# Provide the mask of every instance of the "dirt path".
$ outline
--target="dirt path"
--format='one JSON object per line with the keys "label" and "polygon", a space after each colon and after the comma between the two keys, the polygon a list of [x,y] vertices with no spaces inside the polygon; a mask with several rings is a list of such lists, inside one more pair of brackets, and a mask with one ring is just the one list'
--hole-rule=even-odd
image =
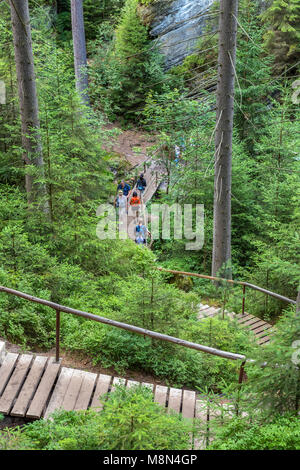
{"label": "dirt path", "polygon": [[[99,374],[104,374],[137,381],[168,386],[165,382],[158,379],[148,374],[137,371],[130,370],[126,370],[124,374],[119,374],[113,367],[109,368],[104,368],[99,365],[94,365],[92,359],[83,353],[72,352],[61,350],[60,354],[62,366],[91,372]],[[20,354],[22,353],[37,354],[41,356],[55,356],[55,348],[45,352],[36,348],[29,350],[27,347],[25,351],[21,346],[9,342],[4,338],[0,337],[0,341],[4,341],[6,345],[6,351]]]}
{"label": "dirt path", "polygon": [[[111,141],[103,146],[107,151],[117,153],[129,163],[133,167],[142,164],[147,158],[147,150],[157,142],[155,136],[148,134],[137,129],[133,129],[131,130],[124,130],[117,136],[112,138]],[[114,129],[121,130],[120,126],[116,123],[105,124],[104,128],[108,130],[112,130]]]}

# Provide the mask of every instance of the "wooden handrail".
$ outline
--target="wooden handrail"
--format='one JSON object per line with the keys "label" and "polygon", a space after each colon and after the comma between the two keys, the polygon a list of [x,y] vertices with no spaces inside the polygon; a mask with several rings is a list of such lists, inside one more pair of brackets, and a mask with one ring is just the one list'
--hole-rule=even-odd
{"label": "wooden handrail", "polygon": [[149,330],[102,317],[97,315],[60,305],[56,303],[46,300],[9,288],[0,285],[0,292],[3,292],[20,297],[29,301],[41,304],[51,308],[55,310],[57,314],[57,331],[56,344],[57,354],[59,354],[58,342],[59,338],[59,317],[58,312],[62,312],[82,317],[91,320],[119,328],[142,335],[145,335],[158,340],[169,342],[185,347],[232,360],[239,360],[244,363],[246,360],[246,356],[216,349],[170,336]]}
{"label": "wooden handrail", "polygon": [[246,286],[250,288],[261,292],[265,294],[289,303],[296,304],[296,300],[290,299],[286,297],[281,295],[265,289],[249,283],[243,281],[239,281],[228,279],[195,273],[186,272],[167,269],[160,267],[159,266],[158,270],[175,274],[179,274],[184,276],[188,276],[202,278],[216,281],[220,282],[223,281],[237,285]]}

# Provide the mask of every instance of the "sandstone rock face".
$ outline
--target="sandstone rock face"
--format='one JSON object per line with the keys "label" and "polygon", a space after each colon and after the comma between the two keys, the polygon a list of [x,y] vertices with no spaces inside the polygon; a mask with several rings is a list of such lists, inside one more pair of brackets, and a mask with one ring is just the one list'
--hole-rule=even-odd
{"label": "sandstone rock face", "polygon": [[205,14],[214,0],[158,0],[151,5],[144,14],[144,18],[150,25],[150,35],[154,38],[158,39],[161,51],[166,56],[166,69],[181,63],[185,57],[193,53],[198,40],[198,36],[202,34],[205,27],[205,23],[206,19]]}

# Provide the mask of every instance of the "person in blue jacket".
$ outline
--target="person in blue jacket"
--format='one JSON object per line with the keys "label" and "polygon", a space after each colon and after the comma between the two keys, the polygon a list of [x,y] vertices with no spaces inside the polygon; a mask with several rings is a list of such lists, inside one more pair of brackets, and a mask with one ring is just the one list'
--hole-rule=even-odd
{"label": "person in blue jacket", "polygon": [[123,195],[127,197],[128,197],[129,194],[131,189],[130,185],[123,180],[122,180],[120,184],[119,184],[117,188],[117,192],[121,190],[123,191]]}

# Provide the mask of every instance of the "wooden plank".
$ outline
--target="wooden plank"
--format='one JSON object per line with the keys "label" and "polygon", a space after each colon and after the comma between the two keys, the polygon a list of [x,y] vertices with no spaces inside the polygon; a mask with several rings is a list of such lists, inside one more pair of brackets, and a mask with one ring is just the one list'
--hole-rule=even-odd
{"label": "wooden plank", "polygon": [[69,411],[73,410],[77,400],[84,376],[84,371],[80,370],[74,370],[70,381],[67,389],[61,406],[64,410]]}
{"label": "wooden plank", "polygon": [[75,369],[63,367],[60,372],[58,379],[51,397],[45,413],[44,415],[44,419],[48,419],[51,414],[56,410],[62,408],[62,404],[67,390],[73,374]]}
{"label": "wooden plank", "polygon": [[6,355],[6,351],[5,342],[1,341],[0,342],[0,367],[3,362]]}
{"label": "wooden plank", "polygon": [[51,357],[48,362],[46,369],[44,373],[26,414],[26,417],[31,418],[40,418],[42,415],[42,413],[55,381],[60,369],[60,364],[54,362],[54,358]]}
{"label": "wooden plank", "polygon": [[193,419],[195,414],[196,394],[194,391],[185,390],[183,391],[182,408],[182,416],[185,418]]}
{"label": "wooden plank", "polygon": [[117,385],[125,385],[126,381],[126,379],[117,377],[114,377],[111,390],[112,393],[115,389]]}
{"label": "wooden plank", "polygon": [[204,312],[203,311],[203,316],[206,317],[213,316],[217,315],[220,311],[221,310],[220,308],[216,309],[215,307],[211,307],[208,309]]}
{"label": "wooden plank", "polygon": [[271,327],[267,328],[266,328],[262,331],[258,333],[255,333],[255,336],[259,338],[267,335],[271,333]]}
{"label": "wooden plank", "polygon": [[172,410],[171,409],[177,412],[178,414],[180,411],[182,394],[182,390],[180,389],[176,389],[170,388],[169,398],[168,405],[168,411]]}
{"label": "wooden plank", "polygon": [[[206,401],[197,399],[196,401],[195,414],[195,418],[203,423],[207,423],[207,403]],[[194,438],[194,444],[193,448],[196,450],[204,450],[206,447],[206,440],[205,436],[201,437]]]}
{"label": "wooden plank", "polygon": [[223,415],[225,417],[234,417],[236,413],[236,411],[235,407],[232,403],[228,402],[224,403],[222,403]]}
{"label": "wooden plank", "polygon": [[154,386],[154,384],[143,382],[142,385],[143,386],[147,387],[151,389],[153,392]]}
{"label": "wooden plank", "polygon": [[252,326],[256,324],[261,322],[262,321],[258,318],[254,318],[252,319],[247,321],[243,323],[243,326]]}
{"label": "wooden plank", "polygon": [[140,382],[132,380],[128,380],[127,383],[126,389],[127,388],[132,388],[132,387],[140,385]]}
{"label": "wooden plank", "polygon": [[22,354],[19,358],[14,370],[8,382],[0,400],[0,413],[8,414],[13,404],[14,399],[18,394],[27,373],[33,357],[32,355]]}
{"label": "wooden plank", "polygon": [[84,375],[81,387],[74,408],[74,410],[86,410],[88,407],[94,388],[97,377],[97,374],[89,372],[85,372]]}
{"label": "wooden plank", "polygon": [[265,322],[261,320],[258,321],[258,322],[252,325],[251,326],[251,331],[255,331],[256,329],[266,325],[266,322]]}
{"label": "wooden plank", "polygon": [[203,422],[206,422],[207,420],[207,401],[198,399],[196,401],[195,413],[195,417]]}
{"label": "wooden plank", "polygon": [[205,310],[210,308],[210,306],[206,304],[204,305],[201,304],[200,307],[199,312],[203,312]]}
{"label": "wooden plank", "polygon": [[18,357],[18,354],[12,353],[7,353],[0,369],[0,397],[8,381],[13,370]]}
{"label": "wooden plank", "polygon": [[154,401],[159,403],[160,405],[164,407],[166,406],[166,402],[168,389],[167,387],[159,385],[156,385],[154,397]]}
{"label": "wooden plank", "polygon": [[261,344],[268,343],[270,341],[270,337],[268,336],[266,336],[264,337],[260,339],[259,338],[258,344],[263,345]]}
{"label": "wooden plank", "polygon": [[269,324],[265,323],[265,324],[258,328],[251,330],[256,336],[259,333],[265,331],[263,330],[268,330],[271,326]]}
{"label": "wooden plank", "polygon": [[96,388],[93,399],[91,404],[91,408],[95,408],[100,411],[103,407],[103,403],[100,403],[99,398],[101,397],[109,391],[109,388],[111,380],[111,376],[100,374],[97,383]]}
{"label": "wooden plank", "polygon": [[26,413],[29,403],[33,396],[36,390],[41,377],[46,365],[48,357],[44,356],[37,356],[34,360],[29,373],[26,379],[21,391],[11,412],[11,416],[17,416],[24,417]]}
{"label": "wooden plank", "polygon": [[249,320],[256,318],[252,315],[248,314],[246,315],[245,315],[241,317],[238,318],[239,325],[240,324],[242,324]]}
{"label": "wooden plank", "polygon": [[236,317],[238,320],[242,319],[246,319],[246,317],[249,317],[249,319],[252,318],[254,318],[254,316],[250,314],[245,312],[244,314],[241,313],[236,315]]}

